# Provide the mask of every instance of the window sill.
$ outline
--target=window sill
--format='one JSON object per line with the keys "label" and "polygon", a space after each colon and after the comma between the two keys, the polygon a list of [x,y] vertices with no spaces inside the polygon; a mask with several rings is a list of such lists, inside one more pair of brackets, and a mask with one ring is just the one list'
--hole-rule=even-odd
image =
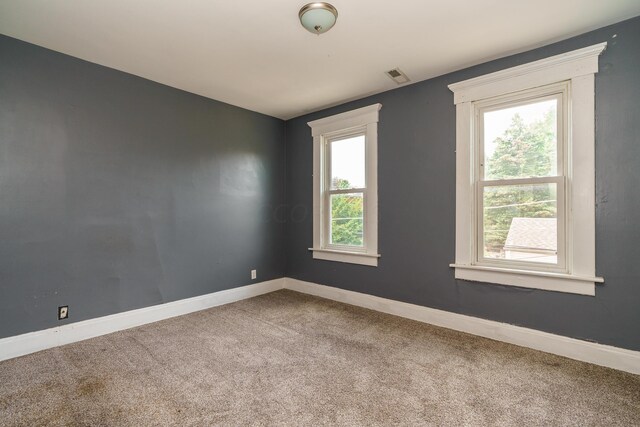
{"label": "window sill", "polygon": [[316,259],[341,262],[371,266],[377,267],[378,263],[379,254],[370,254],[358,252],[341,251],[337,250],[314,248],[309,248],[309,250],[313,252],[313,258]]}
{"label": "window sill", "polygon": [[455,268],[455,278],[464,280],[513,286],[577,294],[595,296],[595,283],[601,283],[605,280],[600,277],[588,277],[559,273],[543,272],[524,270],[515,270],[496,267],[489,267],[472,265],[450,264],[450,267]]}

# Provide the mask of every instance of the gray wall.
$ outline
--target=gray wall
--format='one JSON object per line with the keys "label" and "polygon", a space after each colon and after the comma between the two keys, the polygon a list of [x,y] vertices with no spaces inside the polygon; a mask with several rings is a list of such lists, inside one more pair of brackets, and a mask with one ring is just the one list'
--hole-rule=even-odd
{"label": "gray wall", "polygon": [[[249,269],[258,268],[258,281],[287,276],[417,304],[530,327],[559,334],[640,350],[640,203],[640,17],[546,47],[488,63],[288,121],[282,121],[187,93],[0,35],[0,338],[55,326],[57,305],[70,305],[71,322],[185,298],[251,283]],[[455,165],[455,108],[446,84],[604,41],[610,42],[596,79],[597,273],[607,280],[592,297],[457,281],[448,265],[454,259]],[[379,129],[379,241],[382,257],[378,268],[314,260],[307,249],[312,244],[312,142],[307,121],[378,102],[383,104]]]}
{"label": "gray wall", "polygon": [[[532,51],[491,62],[291,120],[286,122],[286,197],[289,209],[286,237],[286,274],[290,277],[383,297],[499,321],[636,350],[640,350],[640,119],[640,17]],[[596,287],[597,297],[583,296],[454,280],[454,271],[448,266],[454,259],[455,219],[455,111],[452,94],[446,86],[451,83],[605,41],[610,43],[600,60],[600,70],[596,78],[596,205],[597,274],[605,277],[606,285]],[[378,102],[382,103],[379,127],[379,248],[382,257],[377,268],[311,259],[308,249],[312,244],[312,138],[305,122]]]}
{"label": "gray wall", "polygon": [[283,220],[275,215],[284,198],[284,122],[2,36],[0,38],[0,338],[59,325],[56,306],[69,304],[71,322],[185,298],[251,283],[250,268],[258,269],[258,282],[284,276]]}

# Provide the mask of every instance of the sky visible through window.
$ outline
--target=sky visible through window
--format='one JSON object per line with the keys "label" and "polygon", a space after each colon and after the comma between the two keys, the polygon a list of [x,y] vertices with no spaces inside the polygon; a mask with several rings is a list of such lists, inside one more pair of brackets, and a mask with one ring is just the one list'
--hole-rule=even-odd
{"label": "sky visible through window", "polygon": [[365,188],[365,135],[360,135],[353,137],[332,141],[331,144],[331,162],[332,182],[337,178],[345,180],[351,184],[350,188]]}

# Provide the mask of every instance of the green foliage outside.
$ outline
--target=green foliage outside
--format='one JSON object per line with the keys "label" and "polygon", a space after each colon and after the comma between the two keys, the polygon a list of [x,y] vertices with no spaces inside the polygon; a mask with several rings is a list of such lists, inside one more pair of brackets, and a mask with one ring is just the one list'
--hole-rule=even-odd
{"label": "green foliage outside", "polygon": [[[363,198],[359,192],[354,194],[342,194],[332,195],[331,204],[331,240],[333,244],[359,246],[363,246]],[[346,179],[335,178],[333,184],[334,188],[341,189],[347,189],[352,187]]]}
{"label": "green foliage outside", "polygon": [[[554,167],[556,163],[555,111],[549,110],[542,119],[528,124],[517,113],[513,118],[510,126],[503,135],[495,140],[496,148],[485,168],[487,180],[548,176],[556,174]],[[537,185],[503,186],[485,187],[484,198],[484,237],[485,251],[491,253],[495,256],[500,253],[505,243],[513,217],[548,218],[556,217],[556,187],[551,184],[539,184]]]}

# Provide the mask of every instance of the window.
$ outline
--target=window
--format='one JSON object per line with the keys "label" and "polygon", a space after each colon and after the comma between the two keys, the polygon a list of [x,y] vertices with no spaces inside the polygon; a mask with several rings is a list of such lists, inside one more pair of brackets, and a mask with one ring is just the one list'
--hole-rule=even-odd
{"label": "window", "polygon": [[377,130],[378,114],[381,104],[370,106],[307,123],[312,129],[314,145],[314,211],[313,220],[314,226],[313,257],[319,259],[377,266],[379,255],[377,251]]}
{"label": "window", "polygon": [[476,197],[477,229],[474,258],[477,265],[500,266],[546,271],[564,271],[566,258],[565,213],[565,171],[566,99],[569,85],[565,83],[475,103],[477,126],[476,142],[479,152],[474,166],[477,173]]}
{"label": "window", "polygon": [[595,295],[595,283],[604,281],[595,275],[594,75],[598,70],[598,56],[606,48],[606,43],[597,45],[450,85],[457,110],[456,141],[456,246],[455,277],[460,279],[590,295]]}

